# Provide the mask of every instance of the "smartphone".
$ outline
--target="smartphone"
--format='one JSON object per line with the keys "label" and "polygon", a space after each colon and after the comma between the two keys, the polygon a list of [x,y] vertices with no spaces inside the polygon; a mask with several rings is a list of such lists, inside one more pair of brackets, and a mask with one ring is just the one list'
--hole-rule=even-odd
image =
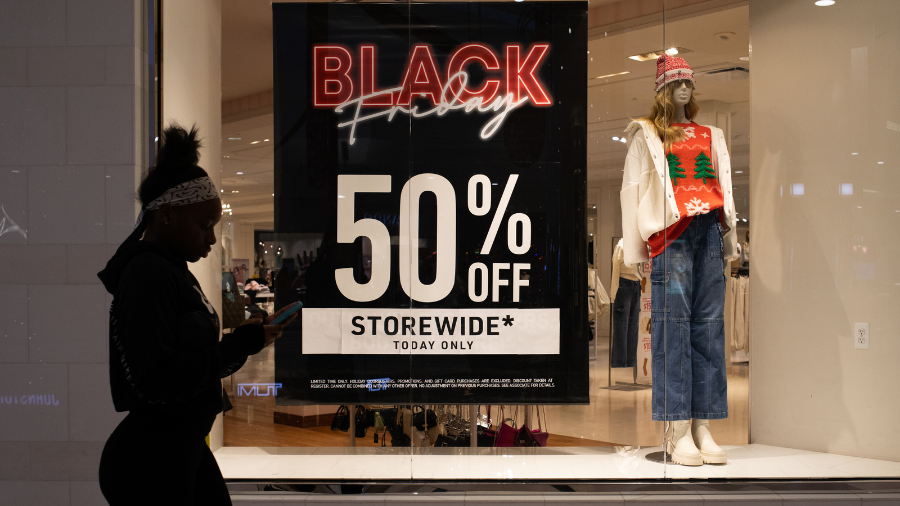
{"label": "smartphone", "polygon": [[302,308],[302,302],[298,301],[289,305],[287,310],[286,310],[276,319],[269,323],[269,325],[278,325],[282,323],[286,320],[292,315],[298,311]]}

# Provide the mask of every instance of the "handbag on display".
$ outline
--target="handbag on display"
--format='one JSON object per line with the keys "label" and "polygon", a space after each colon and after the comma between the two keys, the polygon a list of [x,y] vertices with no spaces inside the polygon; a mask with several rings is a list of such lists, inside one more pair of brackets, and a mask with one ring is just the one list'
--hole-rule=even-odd
{"label": "handbag on display", "polygon": [[437,423],[436,422],[435,426],[427,428],[425,431],[428,437],[429,441],[433,442],[436,441],[438,437],[444,433],[444,428],[443,424]]}
{"label": "handbag on display", "polygon": [[514,445],[517,447],[531,447],[538,446],[536,442],[533,434],[527,424],[523,424],[516,432],[515,436]]}
{"label": "handbag on display", "polygon": [[439,434],[435,440],[434,447],[454,447],[459,446],[457,440],[447,435]]}
{"label": "handbag on display", "polygon": [[420,447],[430,447],[431,445],[427,432],[414,427],[412,428],[410,437],[411,441],[411,446]]}
{"label": "handbag on display", "polygon": [[493,447],[495,443],[497,435],[497,432],[492,429],[482,428],[484,427],[478,426],[477,443],[477,447]]}
{"label": "handbag on display", "polygon": [[438,422],[436,412],[432,409],[428,409],[426,410],[424,406],[413,406],[413,424],[417,429],[422,430],[430,429],[436,427]]}
{"label": "handbag on display", "polygon": [[542,407],[537,407],[537,419],[539,428],[532,431],[533,436],[536,444],[535,446],[546,447],[548,442],[549,434],[549,428],[545,432],[543,425],[546,425],[546,413],[544,410],[544,422],[542,426],[541,419],[541,415]]}
{"label": "handbag on display", "polygon": [[[502,421],[498,429],[494,445],[496,447],[511,447],[515,446],[517,430],[514,427],[516,423],[514,419],[510,418],[505,418],[503,408],[501,405],[501,417]],[[508,424],[507,421],[512,422],[512,425]]]}
{"label": "handbag on display", "polygon": [[397,419],[397,408],[388,408],[380,411],[383,422],[386,427],[396,425]]}
{"label": "handbag on display", "polygon": [[332,421],[331,428],[332,431],[337,431],[339,430],[345,432],[349,430],[350,421],[349,416],[350,416],[348,407],[344,405],[340,405]]}
{"label": "handbag on display", "polygon": [[412,423],[413,427],[423,431],[425,430],[425,410],[424,406],[415,405],[411,407],[412,413]]}
{"label": "handbag on display", "polygon": [[391,436],[391,445],[395,447],[407,447],[411,446],[411,437],[404,433],[403,420],[403,411],[399,409],[400,413],[394,424],[390,425],[387,429]]}
{"label": "handbag on display", "polygon": [[366,409],[362,406],[356,406],[356,413],[355,437],[360,438],[364,438],[366,435],[368,427],[366,421]]}

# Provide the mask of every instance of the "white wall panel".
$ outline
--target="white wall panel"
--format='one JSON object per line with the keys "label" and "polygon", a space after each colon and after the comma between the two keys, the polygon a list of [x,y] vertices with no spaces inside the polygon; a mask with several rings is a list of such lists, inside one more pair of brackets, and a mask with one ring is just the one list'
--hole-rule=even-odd
{"label": "white wall panel", "polygon": [[9,363],[20,362],[28,362],[28,322],[27,285],[13,285],[5,284],[0,286],[0,350],[2,350],[3,362]]}
{"label": "white wall panel", "polygon": [[69,500],[70,494],[68,481],[47,481],[43,482],[19,481],[0,481],[0,496],[11,505],[46,506],[58,506],[70,504]]}
{"label": "white wall panel", "polygon": [[98,86],[94,87],[67,87],[67,162],[71,164],[135,164],[135,88],[131,86]]}
{"label": "white wall panel", "polygon": [[101,166],[69,166],[59,167],[30,167],[28,176],[29,244],[85,244],[105,242],[105,202],[102,197],[105,185],[105,168]]}
{"label": "white wall panel", "polygon": [[29,356],[32,363],[48,362],[57,363],[77,362],[82,363],[106,363],[108,352],[108,307],[106,303],[106,292],[102,285],[64,285],[31,285],[28,290],[30,347]]}
{"label": "white wall panel", "polygon": [[101,85],[105,82],[105,51],[103,47],[36,47],[28,49],[28,86],[35,86]]}
{"label": "white wall panel", "polygon": [[22,86],[26,85],[27,75],[27,48],[0,48],[0,86]]}
{"label": "white wall panel", "polygon": [[[0,213],[0,221],[5,221],[0,227],[0,244],[23,244],[27,243],[28,213],[28,176],[27,169],[23,166],[0,167],[0,205],[2,209]],[[22,232],[11,231],[14,226],[18,226]]]}
{"label": "white wall panel", "polygon": [[66,278],[66,247],[62,245],[0,245],[0,279],[9,284],[56,284],[64,282]]}
{"label": "white wall panel", "polygon": [[[0,165],[36,165],[63,164],[66,160],[66,89],[59,87],[6,87],[0,89],[0,129]],[[0,26],[0,34],[4,30]]]}
{"label": "white wall panel", "polygon": [[[900,71],[900,1],[839,2],[825,9],[805,1],[755,0],[750,3],[751,45],[751,286],[751,442],[793,448],[898,461],[900,405],[896,400],[900,379],[895,358],[900,355],[900,266],[897,261],[900,250],[900,131],[890,127],[900,121],[900,95],[896,90]],[[870,350],[854,349],[854,323],[870,323]]]}
{"label": "white wall panel", "polygon": [[[66,364],[0,364],[0,433],[3,441],[68,441],[68,381]],[[45,404],[38,404],[38,395]]]}
{"label": "white wall panel", "polygon": [[65,45],[66,41],[66,0],[28,0],[24,1],[8,1],[0,2],[0,46],[42,46]]}

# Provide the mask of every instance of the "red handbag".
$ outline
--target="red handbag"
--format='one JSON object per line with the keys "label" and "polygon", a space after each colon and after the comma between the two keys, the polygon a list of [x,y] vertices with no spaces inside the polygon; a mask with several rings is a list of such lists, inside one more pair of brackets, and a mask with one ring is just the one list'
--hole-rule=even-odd
{"label": "red handbag", "polygon": [[509,418],[505,418],[503,408],[501,405],[501,424],[497,432],[494,447],[511,447],[515,446],[517,430],[513,427],[505,422],[512,421],[515,425],[515,420]]}
{"label": "red handbag", "polygon": [[[535,441],[535,446],[546,447],[549,436],[549,432],[543,429],[540,417],[541,415],[541,407],[537,407],[537,417],[539,429],[533,430],[532,435]],[[544,411],[544,421],[546,424],[546,414]]]}
{"label": "red handbag", "polygon": [[527,425],[528,424],[523,424],[520,429],[516,433],[515,442],[515,446],[520,447],[530,447],[539,446],[536,441],[532,432]]}

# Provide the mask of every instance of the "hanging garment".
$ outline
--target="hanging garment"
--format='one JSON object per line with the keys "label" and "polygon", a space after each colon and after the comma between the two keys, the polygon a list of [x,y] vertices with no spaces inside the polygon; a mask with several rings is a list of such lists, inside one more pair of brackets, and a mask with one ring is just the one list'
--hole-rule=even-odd
{"label": "hanging garment", "polygon": [[615,368],[624,367],[635,367],[638,339],[641,292],[641,283],[620,277],[618,293],[613,305],[613,337],[610,362],[610,366]]}
{"label": "hanging garment", "polygon": [[588,307],[589,313],[589,319],[594,319],[594,317],[601,318],[609,313],[610,305],[610,297],[601,283],[597,274],[596,269],[589,269],[589,303]]}

